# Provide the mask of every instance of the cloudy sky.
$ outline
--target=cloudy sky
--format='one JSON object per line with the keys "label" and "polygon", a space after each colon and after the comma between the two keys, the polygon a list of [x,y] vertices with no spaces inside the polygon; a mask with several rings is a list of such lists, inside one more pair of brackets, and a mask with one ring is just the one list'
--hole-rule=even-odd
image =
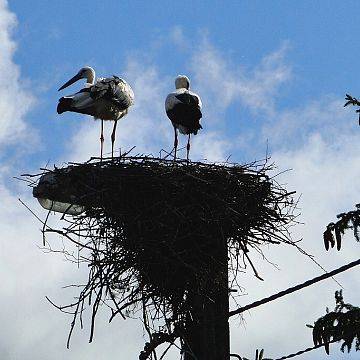
{"label": "cloudy sky", "polygon": [[[280,171],[292,169],[278,177],[279,182],[300,195],[301,224],[293,229],[293,239],[303,239],[302,246],[329,270],[356,259],[360,246],[348,235],[341,251],[324,252],[322,241],[323,228],[338,213],[349,209],[359,202],[360,150],[360,130],[353,109],[342,108],[345,92],[359,96],[360,88],[357,67],[360,52],[358,15],[360,11],[360,2],[303,1],[299,3],[280,1],[204,1],[158,2],[104,0],[98,1],[0,0],[0,214],[0,270],[2,277],[0,292],[0,359],[74,359],[103,360],[111,358],[136,359],[145,339],[139,319],[113,321],[109,326],[105,309],[99,316],[94,342],[88,345],[89,324],[82,330],[76,329],[70,349],[66,349],[66,338],[71,319],[55,309],[44,299],[47,295],[60,304],[71,300],[71,294],[62,286],[83,281],[87,269],[79,269],[59,256],[42,251],[40,225],[18,201],[19,197],[41,217],[47,215],[32,198],[30,189],[12,177],[25,173],[36,173],[40,167],[64,164],[68,161],[80,161],[99,154],[99,124],[87,117],[66,113],[59,117],[56,113],[59,86],[85,65],[92,65],[100,76],[116,74],[128,80],[136,93],[136,104],[119,126],[116,146],[125,149],[135,146],[138,152],[158,154],[160,149],[171,149],[173,131],[163,109],[164,98],[173,88],[174,77],[182,72],[192,79],[192,88],[202,96],[204,108],[203,129],[193,140],[191,158],[221,161],[229,157],[237,162],[250,162],[264,157],[267,146]],[[251,358],[256,348],[265,348],[266,356],[277,357],[311,346],[311,331],[304,326],[324,314],[326,306],[333,308],[333,294],[339,287],[332,279],[246,313],[243,320],[231,320],[231,351]],[[294,249],[283,247],[264,248],[265,255],[279,268],[272,266],[254,254],[257,267],[265,281],[260,283],[251,273],[241,275],[239,282],[247,291],[240,301],[243,305],[320,274],[321,270]],[[345,300],[360,305],[360,270],[356,268],[336,278],[344,286]],[[355,359],[356,354],[342,355],[335,344],[332,348],[333,359]],[[321,349],[301,357],[305,359],[326,359],[325,352]],[[109,152],[111,128],[107,125],[105,144]],[[52,246],[62,248],[61,238],[51,238]],[[175,350],[168,359],[180,359]]]}

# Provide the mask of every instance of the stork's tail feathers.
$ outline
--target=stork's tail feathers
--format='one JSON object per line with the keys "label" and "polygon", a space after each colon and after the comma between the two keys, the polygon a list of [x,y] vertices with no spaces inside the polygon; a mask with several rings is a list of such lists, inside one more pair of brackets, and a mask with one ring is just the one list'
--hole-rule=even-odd
{"label": "stork's tail feathers", "polygon": [[201,112],[198,116],[198,118],[194,119],[191,120],[193,121],[188,121],[187,125],[187,129],[186,134],[192,134],[197,135],[198,131],[203,128],[202,127],[200,123],[201,117]]}
{"label": "stork's tail feathers", "polygon": [[59,99],[59,102],[57,108],[57,113],[60,114],[64,112],[68,111],[72,109],[72,106],[73,100],[70,98],[63,97]]}

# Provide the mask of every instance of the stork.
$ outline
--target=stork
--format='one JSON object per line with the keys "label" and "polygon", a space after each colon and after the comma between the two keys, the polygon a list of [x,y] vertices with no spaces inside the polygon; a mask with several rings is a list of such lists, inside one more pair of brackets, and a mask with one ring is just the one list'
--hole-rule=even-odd
{"label": "stork", "polygon": [[182,134],[188,135],[187,150],[187,160],[189,160],[190,142],[190,138],[191,134],[197,135],[198,130],[202,128],[200,121],[202,114],[201,110],[202,104],[200,97],[189,90],[190,86],[190,82],[187,76],[183,75],[178,75],[175,80],[175,86],[176,90],[168,95],[165,101],[165,108],[167,116],[171,120],[174,130],[174,161],[176,160],[176,156],[178,143],[178,131]]}
{"label": "stork", "polygon": [[114,125],[111,137],[112,145],[112,158],[114,152],[115,134],[117,121],[127,114],[129,108],[134,102],[134,94],[132,89],[128,83],[122,79],[116,76],[105,78],[100,78],[95,81],[95,72],[93,68],[87,66],[80,69],[78,73],[58,89],[60,91],[81,79],[87,79],[83,89],[74,94],[60,98],[57,108],[58,115],[67,111],[90,115],[97,119],[101,119],[101,134],[100,138],[101,146],[101,160],[103,155],[103,144],[104,140],[103,131],[103,124],[104,120],[110,120],[114,121]]}

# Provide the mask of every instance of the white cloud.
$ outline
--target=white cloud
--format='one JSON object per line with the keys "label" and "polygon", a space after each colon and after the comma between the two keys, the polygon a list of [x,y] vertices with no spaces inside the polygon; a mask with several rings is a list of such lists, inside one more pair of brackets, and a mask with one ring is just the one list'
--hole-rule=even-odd
{"label": "white cloud", "polygon": [[[358,250],[358,245],[349,233],[345,238],[342,252],[331,251],[325,252],[322,242],[322,234],[327,223],[336,219],[335,215],[340,212],[350,210],[357,201],[360,188],[356,180],[360,175],[359,162],[359,134],[355,112],[343,110],[342,101],[329,96],[324,97],[295,109],[278,110],[271,122],[264,124],[262,134],[268,138],[272,149],[272,159],[280,167],[279,171],[287,169],[293,169],[280,176],[280,181],[291,190],[296,190],[301,196],[300,206],[302,215],[299,220],[305,223],[293,229],[294,239],[304,239],[301,245],[308,251],[328,270],[333,269],[355,259],[354,255]],[[251,311],[251,315],[246,313],[247,323],[245,333],[252,337],[272,354],[287,353],[311,345],[311,332],[303,326],[324,314],[325,306],[334,307],[333,292],[340,287],[333,280],[329,280],[278,302]],[[276,247],[266,250],[269,258],[280,265],[282,271],[278,273],[266,267],[262,274],[266,274],[266,283],[254,284],[253,279],[244,280],[246,287],[251,294],[248,303],[322,273],[316,266],[296,253]],[[345,289],[346,300],[355,304],[360,302],[359,291],[360,283],[356,275],[357,268],[337,277]],[[257,331],[265,323],[276,328],[276,337],[265,331]],[[254,344],[246,345],[247,351],[235,343],[234,348],[240,349],[245,353],[249,353]],[[311,359],[315,356],[323,356],[323,350],[318,350],[319,355],[309,354],[302,357]],[[291,328],[293,341],[282,341],[287,338]],[[338,346],[334,346],[333,353],[338,354]],[[259,268],[264,270],[264,265],[259,261]],[[256,143],[253,138],[249,141]]]}
{"label": "white cloud", "polygon": [[343,140],[352,134],[356,136],[358,127],[355,113],[349,109],[344,110],[343,105],[344,101],[333,96],[329,95],[294,108],[278,110],[273,118],[269,119],[264,123],[261,134],[263,139],[269,139],[271,146],[277,149],[281,148],[284,150],[288,148],[292,149],[301,146],[309,140],[309,134],[317,133],[323,137],[335,140],[330,142],[332,146],[341,144]]}
{"label": "white cloud", "polygon": [[169,33],[170,40],[179,48],[182,49],[187,49],[187,45],[188,43],[186,38],[184,34],[183,28],[180,26],[174,26]]}
{"label": "white cloud", "polygon": [[204,108],[216,114],[223,112],[234,102],[240,101],[244,105],[249,107],[252,111],[257,112],[261,111],[271,115],[274,113],[274,105],[278,92],[280,86],[291,78],[291,67],[284,62],[284,58],[287,48],[287,44],[285,44],[278,50],[264,57],[259,64],[252,69],[245,69],[242,65],[235,64],[227,58],[208,41],[205,37],[200,45],[193,54],[191,60],[191,69],[195,75],[197,89],[200,93],[210,95],[203,100]]}
{"label": "white cloud", "polygon": [[[348,115],[344,110],[340,101],[327,97],[294,110],[278,111],[279,122],[273,122],[272,135],[268,137],[273,148],[272,160],[282,169],[293,169],[280,176],[278,180],[290,190],[297,190],[298,194],[302,194],[300,205],[302,214],[299,220],[305,223],[293,229],[293,239],[303,239],[301,246],[315,256],[326,269],[331,270],[355,259],[359,244],[356,243],[350,233],[346,236],[341,253],[335,250],[325,252],[322,241],[322,234],[327,223],[336,220],[335,214],[352,209],[354,204],[359,202],[360,186],[356,180],[360,175],[360,169],[357,165],[360,161],[360,136],[355,114]],[[233,350],[245,354],[251,354],[253,347],[265,347],[268,356],[284,355],[311,346],[311,331],[304,327],[305,323],[311,323],[325,313],[325,307],[334,308],[333,294],[339,287],[333,280],[327,281],[253,310],[245,314],[245,329],[232,327]],[[265,250],[268,257],[280,266],[282,271],[276,272],[258,258],[257,265],[265,279],[264,283],[259,282],[246,275],[241,283],[249,293],[248,299],[242,299],[243,304],[256,300],[320,274],[320,270],[309,260],[289,249],[274,246]],[[345,289],[345,299],[355,304],[360,304],[358,269],[356,268],[337,277]],[[312,359],[316,356],[324,356],[323,349],[301,356],[305,359]],[[339,354],[339,346],[334,344],[332,353]],[[267,132],[271,127],[266,124],[263,132]],[[245,343],[236,338],[250,340]]]}
{"label": "white cloud", "polygon": [[[228,156],[230,150],[232,146],[230,141],[224,137],[225,136],[218,132],[214,131],[207,131],[205,127],[204,133],[202,133],[198,136],[193,136],[191,142],[191,157],[212,162],[225,161]],[[186,150],[184,148],[184,155]]]}
{"label": "white cloud", "polygon": [[7,2],[3,0],[0,3],[0,81],[1,85],[0,90],[0,149],[9,144],[13,144],[26,136],[28,141],[32,138],[28,137],[30,128],[26,124],[24,117],[31,108],[34,102],[34,98],[31,93],[30,89],[26,80],[22,79],[19,68],[13,61],[14,53],[16,49],[16,45],[12,38],[12,32],[17,23],[15,15],[7,10]]}

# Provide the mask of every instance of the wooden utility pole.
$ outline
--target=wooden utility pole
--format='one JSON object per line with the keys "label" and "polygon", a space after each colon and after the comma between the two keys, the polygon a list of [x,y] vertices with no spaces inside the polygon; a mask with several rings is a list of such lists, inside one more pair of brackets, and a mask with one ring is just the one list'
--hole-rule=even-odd
{"label": "wooden utility pole", "polygon": [[[229,305],[228,276],[228,260],[227,245],[226,241],[217,242],[211,250],[211,258],[217,265],[214,270],[212,281],[208,282],[207,287],[203,293],[192,295],[189,301],[189,306],[192,310],[187,322],[186,329],[186,337],[185,352],[184,360],[220,360],[229,359],[230,350],[229,339],[229,327],[228,323]],[[211,294],[208,298],[204,293]]]}

